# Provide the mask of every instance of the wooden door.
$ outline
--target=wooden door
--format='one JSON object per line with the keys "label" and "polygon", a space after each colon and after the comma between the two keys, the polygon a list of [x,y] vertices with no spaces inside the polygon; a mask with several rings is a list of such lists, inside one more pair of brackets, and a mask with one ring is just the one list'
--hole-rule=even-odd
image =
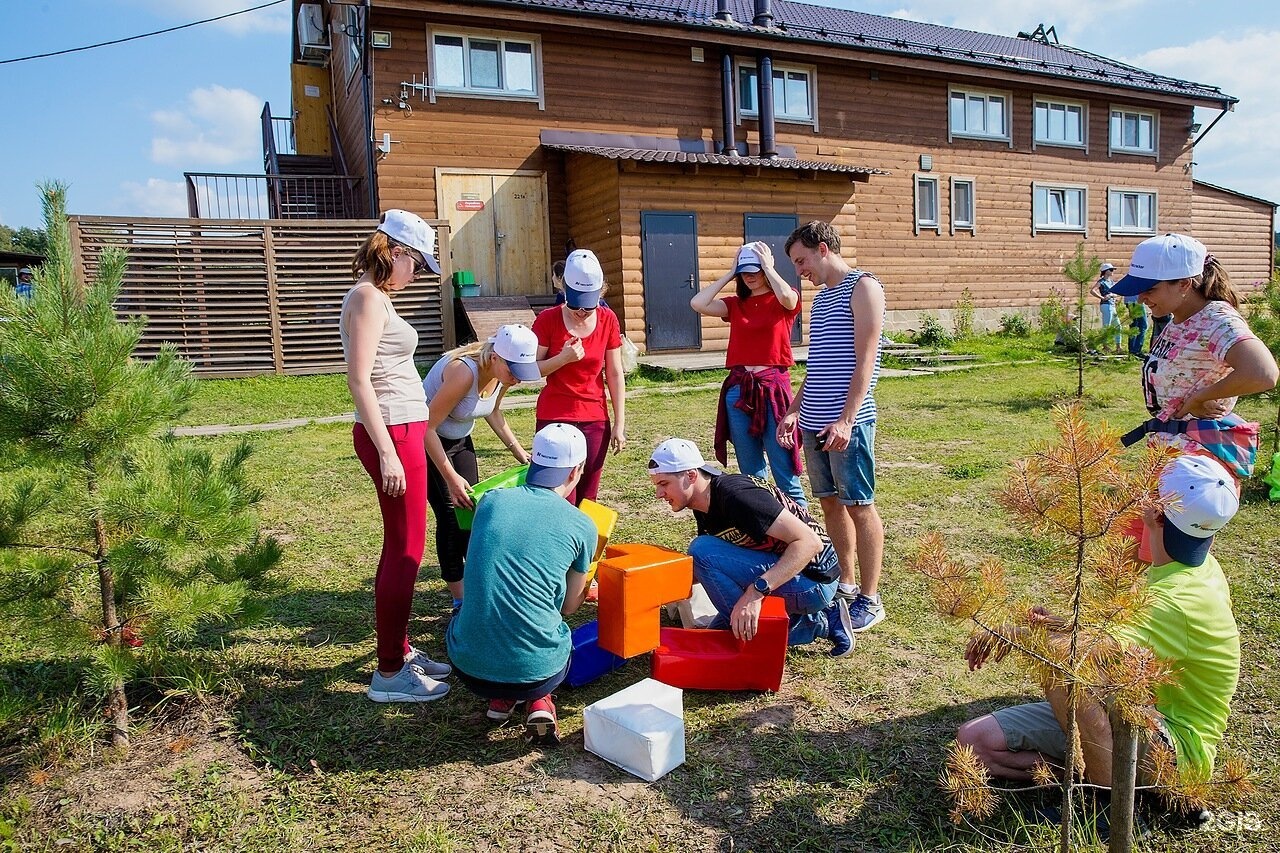
{"label": "wooden door", "polygon": [[543,178],[539,175],[494,175],[493,181],[496,256],[497,260],[499,293],[507,296],[545,294],[549,293],[548,227]]}
{"label": "wooden door", "polygon": [[646,330],[646,352],[667,349],[695,349],[701,346],[701,318],[688,303],[697,290],[698,272],[698,256],[695,214],[686,212],[663,213],[641,212],[643,283]]}
{"label": "wooden door", "polygon": [[548,231],[544,179],[540,173],[527,174],[460,173],[440,172],[437,179],[439,216],[450,222],[454,270],[472,270],[482,296],[545,294],[549,292]]}

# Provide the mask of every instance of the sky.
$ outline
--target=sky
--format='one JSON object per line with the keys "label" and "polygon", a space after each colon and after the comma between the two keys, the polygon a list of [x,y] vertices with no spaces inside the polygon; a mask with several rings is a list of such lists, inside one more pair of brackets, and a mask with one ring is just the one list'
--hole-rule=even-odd
{"label": "sky", "polygon": [[[0,134],[0,223],[13,227],[42,225],[36,182],[50,178],[68,182],[71,213],[143,216],[186,216],[184,172],[262,173],[260,114],[266,100],[275,115],[289,115],[289,3],[162,36],[58,57],[0,65],[0,101],[7,126]],[[1055,28],[1059,41],[1160,73],[1218,87],[1241,101],[1196,147],[1196,178],[1280,203],[1280,99],[1273,94],[1280,75],[1280,7],[1270,0],[986,0],[962,3],[957,0],[825,0],[825,4],[1011,36],[1042,23]],[[7,0],[3,16],[0,60],[94,43],[169,27],[257,5],[264,0]],[[1196,120],[1207,128],[1219,111],[1198,108]]]}

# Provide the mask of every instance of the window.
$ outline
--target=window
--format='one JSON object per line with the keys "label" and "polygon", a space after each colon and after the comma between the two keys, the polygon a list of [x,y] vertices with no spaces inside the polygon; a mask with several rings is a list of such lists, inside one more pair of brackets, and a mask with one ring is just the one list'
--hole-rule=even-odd
{"label": "window", "polygon": [[1155,235],[1157,228],[1157,196],[1154,191],[1123,188],[1110,188],[1108,195],[1108,234],[1132,234]]}
{"label": "window", "polygon": [[540,99],[539,82],[539,43],[535,40],[515,38],[495,33],[474,34],[434,33],[432,39],[432,99],[438,94],[521,99]]}
{"label": "window", "polygon": [[961,230],[975,231],[975,219],[974,180],[970,178],[951,178],[951,233]]}
{"label": "window", "polygon": [[923,230],[933,230],[940,233],[938,185],[938,178],[928,176],[916,175],[914,179],[915,187],[915,226],[914,233],[918,234]]}
{"label": "window", "polygon": [[1156,155],[1158,118],[1157,113],[1121,108],[1113,108],[1111,112],[1110,141],[1110,150],[1115,152]]}
{"label": "window", "polygon": [[949,132],[953,136],[998,139],[1011,141],[1010,125],[1008,112],[1009,98],[1007,94],[954,89],[950,93]]}
{"label": "window", "polygon": [[1080,103],[1042,99],[1037,98],[1034,104],[1034,140],[1038,144],[1085,147],[1085,123],[1086,107]]}
{"label": "window", "polygon": [[[773,64],[772,69],[775,120],[796,123],[815,124],[815,72],[813,68]],[[740,117],[758,118],[759,113],[759,75],[757,66],[751,62],[740,62],[738,68],[738,100]]]}
{"label": "window", "polygon": [[363,32],[361,22],[360,6],[346,6],[345,13],[344,30],[347,36],[350,63],[349,78],[355,75],[363,66],[362,58],[363,40]]}
{"label": "window", "polygon": [[1087,190],[1083,186],[1033,184],[1033,234],[1042,231],[1075,231],[1084,232],[1086,228]]}

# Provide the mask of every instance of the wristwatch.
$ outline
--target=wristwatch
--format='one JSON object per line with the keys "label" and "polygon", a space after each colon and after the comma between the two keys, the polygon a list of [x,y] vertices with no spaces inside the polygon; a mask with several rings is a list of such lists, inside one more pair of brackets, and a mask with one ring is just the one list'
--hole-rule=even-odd
{"label": "wristwatch", "polygon": [[763,596],[767,596],[772,592],[772,588],[766,578],[762,575],[755,580],[752,587]]}

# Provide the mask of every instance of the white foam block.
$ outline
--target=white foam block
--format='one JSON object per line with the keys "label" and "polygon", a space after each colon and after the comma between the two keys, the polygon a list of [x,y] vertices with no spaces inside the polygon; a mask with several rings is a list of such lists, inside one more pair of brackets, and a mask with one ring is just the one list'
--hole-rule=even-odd
{"label": "white foam block", "polygon": [[693,583],[690,598],[677,602],[675,606],[683,627],[687,629],[698,628],[708,628],[714,620],[718,613],[701,584]]}
{"label": "white foam block", "polygon": [[647,781],[655,781],[685,761],[685,750],[682,691],[652,679],[646,679],[584,708],[584,733],[586,750]]}

